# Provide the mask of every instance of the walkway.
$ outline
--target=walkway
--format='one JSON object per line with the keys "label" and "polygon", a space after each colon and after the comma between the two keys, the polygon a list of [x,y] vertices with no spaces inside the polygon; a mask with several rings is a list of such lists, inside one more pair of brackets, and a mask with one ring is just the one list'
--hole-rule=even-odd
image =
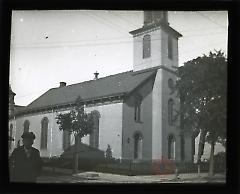
{"label": "walkway", "polygon": [[197,173],[184,174],[180,174],[178,178],[173,174],[169,175],[143,175],[133,176],[119,175],[107,173],[91,172],[81,172],[77,174],[72,175],[69,170],[68,172],[55,174],[50,174],[42,176],[38,178],[38,183],[225,183],[226,179],[224,174],[215,174],[212,178],[208,178],[208,174],[206,173],[196,174]]}

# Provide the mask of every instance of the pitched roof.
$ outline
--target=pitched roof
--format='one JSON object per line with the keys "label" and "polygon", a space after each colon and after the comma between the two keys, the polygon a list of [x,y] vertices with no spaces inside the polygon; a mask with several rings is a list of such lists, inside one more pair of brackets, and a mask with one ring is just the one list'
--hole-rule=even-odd
{"label": "pitched roof", "polygon": [[97,79],[98,80],[93,80],[67,86],[58,88],[52,88],[28,105],[25,109],[27,111],[40,108],[61,105],[65,104],[74,103],[79,96],[83,101],[88,100],[117,95],[122,94],[127,94],[132,91],[147,79],[156,74],[156,69],[151,69],[153,70],[143,71],[138,73],[131,71],[129,71],[109,76]]}
{"label": "pitched roof", "polygon": [[23,111],[25,108],[25,106],[14,105],[14,111],[16,115],[18,112],[19,112]]}

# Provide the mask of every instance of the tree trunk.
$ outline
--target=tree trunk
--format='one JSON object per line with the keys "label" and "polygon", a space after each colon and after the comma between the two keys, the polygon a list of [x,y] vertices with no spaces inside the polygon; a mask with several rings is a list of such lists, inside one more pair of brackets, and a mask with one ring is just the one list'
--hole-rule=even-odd
{"label": "tree trunk", "polygon": [[205,140],[206,133],[202,130],[200,130],[200,134],[199,143],[198,150],[197,161],[198,167],[197,165],[198,169],[198,174],[200,177],[201,169],[201,164],[200,166],[201,162],[201,158],[204,152]]}
{"label": "tree trunk", "polygon": [[214,172],[214,149],[215,143],[213,139],[211,142],[211,148],[210,157],[209,172],[209,177],[213,176]]}
{"label": "tree trunk", "polygon": [[75,142],[73,156],[73,163],[74,161],[73,168],[73,174],[79,173],[78,172],[78,147],[79,139],[77,135],[75,137]]}

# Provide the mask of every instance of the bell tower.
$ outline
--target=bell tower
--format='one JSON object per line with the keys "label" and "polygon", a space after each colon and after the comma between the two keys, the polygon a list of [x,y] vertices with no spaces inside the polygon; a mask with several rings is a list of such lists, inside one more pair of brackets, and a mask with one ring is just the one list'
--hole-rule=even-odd
{"label": "bell tower", "polygon": [[182,37],[182,35],[171,27],[168,21],[168,11],[144,11],[143,26],[140,28],[130,32],[133,36],[134,41],[133,56],[133,67],[134,75],[140,73],[153,69],[157,70],[153,85],[151,94],[152,100],[151,113],[152,111],[151,144],[152,151],[151,156],[153,161],[156,160],[165,159],[177,161],[190,161],[191,145],[191,138],[184,135],[181,136],[180,125],[180,120],[176,115],[180,107],[180,100],[173,90],[177,77],[175,72],[178,65],[178,38]]}
{"label": "bell tower", "polygon": [[176,31],[172,28],[170,26],[168,22],[168,15],[167,11],[144,11],[143,24],[142,28],[129,32],[133,35],[134,41],[134,48],[133,70],[136,71],[142,70],[159,66],[164,66],[170,68],[173,66],[178,66],[178,38],[182,36],[181,34]]}

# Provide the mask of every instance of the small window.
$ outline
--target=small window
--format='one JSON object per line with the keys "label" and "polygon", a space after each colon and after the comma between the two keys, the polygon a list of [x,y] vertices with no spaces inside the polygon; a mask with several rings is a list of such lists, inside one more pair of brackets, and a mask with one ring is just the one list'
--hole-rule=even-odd
{"label": "small window", "polygon": [[134,118],[136,122],[140,122],[141,120],[141,113],[142,99],[140,96],[136,96],[135,99],[135,113]]}
{"label": "small window", "polygon": [[168,58],[172,60],[173,58],[173,41],[171,36],[168,36]]}
{"label": "small window", "polygon": [[149,58],[151,55],[151,39],[150,35],[145,35],[143,38],[143,58]]}
{"label": "small window", "polygon": [[168,121],[169,125],[173,125],[173,120],[174,122],[173,115],[173,109],[174,103],[173,99],[169,99],[168,104]]}
{"label": "small window", "polygon": [[41,143],[40,148],[43,149],[47,149],[47,145],[48,131],[48,124],[49,122],[47,117],[44,117],[41,122]]}
{"label": "small window", "polygon": [[24,125],[24,132],[29,132],[29,130],[30,122],[27,120],[25,120]]}

